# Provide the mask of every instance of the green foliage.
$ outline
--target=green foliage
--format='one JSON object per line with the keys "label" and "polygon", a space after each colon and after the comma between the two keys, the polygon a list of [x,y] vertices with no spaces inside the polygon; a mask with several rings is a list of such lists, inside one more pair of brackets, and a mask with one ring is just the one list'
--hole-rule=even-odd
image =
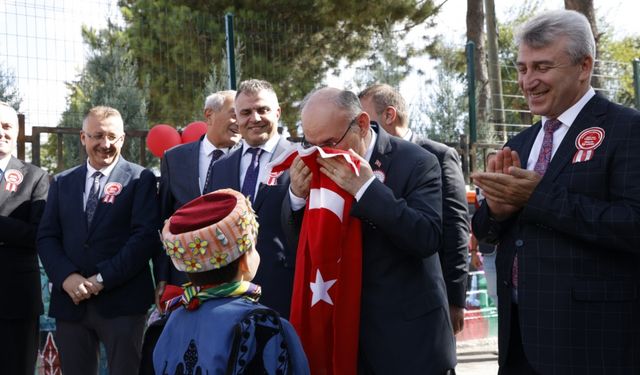
{"label": "green foliage", "polygon": [[213,63],[219,68],[226,63],[218,59],[220,51],[225,46],[224,14],[232,11],[235,15],[235,37],[245,45],[242,67],[244,77],[265,79],[273,83],[283,109],[282,121],[292,129],[298,117],[294,107],[308,92],[321,83],[328,69],[335,69],[341,59],[352,62],[365,56],[376,36],[389,25],[402,24],[397,33],[399,40],[414,26],[426,20],[437,12],[432,0],[391,0],[384,2],[341,1],[333,0],[325,1],[303,0],[299,1],[277,0],[266,3],[255,0],[234,1],[216,0],[120,0],[123,15],[128,25],[127,33],[140,68],[139,75],[150,77],[150,98],[149,117],[152,121],[182,125],[196,109],[202,106],[198,99]]}
{"label": "green foliage", "polygon": [[[125,130],[148,129],[147,110],[147,83],[138,85],[137,66],[130,53],[126,36],[120,28],[109,22],[107,29],[98,31],[86,28],[82,30],[83,38],[90,51],[86,65],[75,82],[66,83],[70,92],[67,101],[67,108],[63,113],[58,127],[81,128],[84,115],[94,106],[103,105],[115,108],[122,114]],[[55,156],[57,137],[51,136],[44,152],[43,167],[56,172],[80,163],[80,143],[77,135],[64,136],[64,160],[62,165],[58,165]],[[140,140],[132,137],[126,137],[122,152],[126,159],[137,162],[139,158]],[[147,160],[157,161],[147,152]]]}
{"label": "green foliage", "polygon": [[426,135],[431,139],[442,142],[458,142],[460,134],[467,132],[466,126],[468,119],[465,85],[466,86],[465,76],[458,72],[461,52],[452,47],[440,46],[440,63],[436,68],[437,76],[434,82],[423,81],[417,100],[411,109],[410,126],[416,133]]}
{"label": "green foliage", "polygon": [[0,65],[0,101],[4,102],[10,105],[18,112],[20,105],[22,101],[19,91],[15,84],[15,78],[13,74]]}
{"label": "green foliage", "polygon": [[606,92],[610,94],[610,99],[624,105],[631,107],[635,106],[635,92],[633,83],[632,60],[640,58],[640,36],[629,36],[617,41],[612,39],[607,35],[600,38],[601,48],[601,59],[618,62],[619,63],[601,64],[601,73],[607,78],[604,83]]}

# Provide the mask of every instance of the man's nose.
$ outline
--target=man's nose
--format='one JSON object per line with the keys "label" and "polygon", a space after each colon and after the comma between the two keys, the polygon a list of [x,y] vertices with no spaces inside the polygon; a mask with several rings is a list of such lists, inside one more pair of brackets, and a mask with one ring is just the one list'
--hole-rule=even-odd
{"label": "man's nose", "polygon": [[253,111],[252,114],[252,120],[255,122],[259,122],[261,119],[261,117],[257,111]]}

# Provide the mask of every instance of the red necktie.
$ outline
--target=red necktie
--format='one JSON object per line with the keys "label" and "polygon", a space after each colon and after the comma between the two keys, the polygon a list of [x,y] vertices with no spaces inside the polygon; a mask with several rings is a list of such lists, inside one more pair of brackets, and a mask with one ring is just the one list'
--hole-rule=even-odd
{"label": "red necktie", "polygon": [[[553,134],[562,124],[562,122],[556,119],[548,119],[544,125],[544,136],[537,162],[534,167],[534,171],[542,176],[546,171],[551,159],[553,148]],[[516,252],[512,268],[512,283],[514,288],[517,288],[518,284],[518,257]]]}

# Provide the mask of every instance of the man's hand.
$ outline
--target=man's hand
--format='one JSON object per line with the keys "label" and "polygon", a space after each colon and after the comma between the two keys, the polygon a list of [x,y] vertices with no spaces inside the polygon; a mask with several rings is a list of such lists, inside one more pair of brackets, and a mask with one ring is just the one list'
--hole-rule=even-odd
{"label": "man's hand", "polygon": [[92,294],[89,290],[93,287],[92,283],[81,275],[77,273],[72,273],[64,280],[62,286],[63,290],[67,293],[72,300],[74,304],[78,305],[81,301],[90,298]]}
{"label": "man's hand", "polygon": [[100,291],[102,291],[104,288],[103,284],[97,281],[97,274],[88,278],[88,281],[92,284],[88,286],[87,287],[88,291],[93,295],[98,295]]}
{"label": "man's hand", "polygon": [[462,331],[464,327],[464,308],[452,305],[449,305],[450,311],[450,317],[452,325],[454,331],[454,335],[456,335]]}
{"label": "man's hand", "polygon": [[509,216],[523,207],[528,201],[532,193],[539,183],[542,177],[535,172],[515,167],[511,167],[509,176],[501,173],[475,173],[472,175],[475,184],[481,188],[493,215],[498,219],[505,216]]}
{"label": "man's hand", "polygon": [[[509,195],[512,187],[502,184],[513,183],[517,180],[512,174],[514,170],[521,170],[521,162],[518,153],[512,150],[508,147],[505,147],[495,155],[497,156],[488,162],[487,172],[477,172],[471,174],[474,184],[481,188],[491,213],[491,216],[500,221],[508,218],[521,209],[527,201],[533,189],[532,188],[524,201],[520,199],[513,200]],[[517,190],[522,193],[521,189]]]}
{"label": "man's hand", "polygon": [[303,198],[307,198],[309,194],[312,174],[311,170],[307,167],[300,157],[301,156],[297,156],[294,160],[290,169],[290,183],[291,191],[296,197]]}
{"label": "man's hand", "polygon": [[477,250],[473,251],[471,251],[471,255],[470,262],[476,270],[482,268],[483,264],[483,262]]}
{"label": "man's hand", "polygon": [[159,281],[157,284],[155,291],[155,300],[156,308],[160,314],[161,312],[162,314],[162,308],[160,300],[167,284],[167,282],[165,281]]}
{"label": "man's hand", "polygon": [[373,172],[368,162],[350,148],[349,152],[352,158],[360,160],[359,176],[355,174],[351,166],[342,158],[330,158],[324,159],[319,157],[317,161],[320,166],[320,172],[326,175],[344,190],[351,194],[353,196],[355,196],[362,186],[373,176]]}

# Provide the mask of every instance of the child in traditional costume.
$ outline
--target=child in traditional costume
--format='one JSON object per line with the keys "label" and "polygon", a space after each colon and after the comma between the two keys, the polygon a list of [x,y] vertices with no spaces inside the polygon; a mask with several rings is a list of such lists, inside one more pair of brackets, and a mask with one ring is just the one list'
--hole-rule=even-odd
{"label": "child in traditional costume", "polygon": [[162,231],[162,238],[165,249],[177,269],[186,272],[191,282],[182,288],[170,288],[165,293],[163,310],[172,311],[153,353],[155,374],[309,374],[308,364],[299,339],[289,322],[282,318],[274,311],[258,303],[260,287],[250,282],[256,273],[260,260],[256,247],[258,227],[250,202],[240,193],[230,189],[223,189],[197,198],[176,211],[166,223]]}

